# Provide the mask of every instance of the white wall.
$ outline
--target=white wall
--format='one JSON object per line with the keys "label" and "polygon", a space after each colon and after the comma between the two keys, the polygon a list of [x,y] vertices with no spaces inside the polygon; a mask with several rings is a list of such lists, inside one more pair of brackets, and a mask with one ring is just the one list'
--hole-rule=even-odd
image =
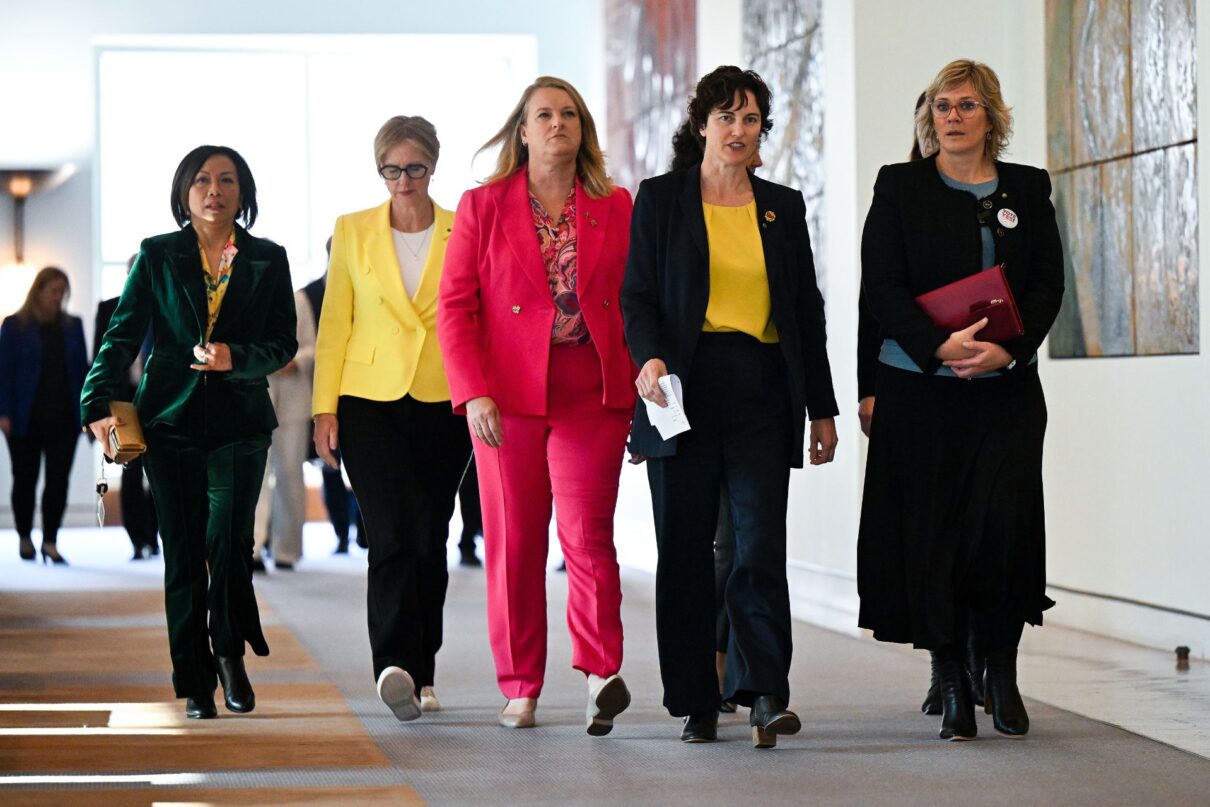
{"label": "white wall", "polygon": [[[553,5],[535,0],[461,0],[455,3],[390,2],[383,0],[339,4],[275,0],[225,0],[188,4],[135,0],[40,0],[0,0],[0,167],[43,167],[75,162],[81,170],[58,190],[29,198],[26,209],[26,261],[32,265],[57,264],[69,271],[73,282],[72,313],[82,316],[91,342],[95,274],[93,242],[95,221],[92,160],[95,140],[94,45],[98,40],[128,35],[253,34],[512,33],[537,35],[539,42],[539,70],[567,78],[580,89],[598,121],[604,122],[605,85],[602,0],[573,0]],[[85,524],[93,511],[92,485],[97,463],[90,452],[81,448],[76,457],[66,523]],[[207,86],[204,77],[181,76],[181,90],[196,93],[202,110],[210,98],[209,114],[221,114],[223,96],[234,88]],[[405,103],[410,82],[441,82],[440,64],[426,75],[380,76],[381,92],[397,94]],[[0,267],[12,260],[11,204],[6,196],[0,196]],[[0,526],[12,526],[8,498],[10,474],[7,458],[0,465]],[[484,141],[497,129],[498,121],[479,121],[468,109],[465,124],[482,128]],[[21,302],[8,293],[0,303],[0,314],[14,310]],[[154,114],[154,99],[148,99],[148,114]]]}

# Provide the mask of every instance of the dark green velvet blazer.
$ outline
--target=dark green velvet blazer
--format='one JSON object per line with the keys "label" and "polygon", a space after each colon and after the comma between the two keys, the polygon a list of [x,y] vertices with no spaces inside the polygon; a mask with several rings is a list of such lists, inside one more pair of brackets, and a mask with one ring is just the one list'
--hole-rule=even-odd
{"label": "dark green velvet blazer", "polygon": [[[292,282],[285,250],[271,241],[254,237],[237,225],[236,244],[238,252],[233,262],[231,280],[209,341],[229,344],[234,369],[228,372],[202,372],[191,369],[194,346],[203,343],[208,316],[204,280],[196,233],[190,224],[178,231],[146,239],[128,276],[125,287],[83,387],[81,402],[84,425],[108,416],[108,404],[151,329],[152,347],[134,401],[149,442],[161,435],[203,436],[208,446],[267,436],[277,424],[265,377],[289,362],[297,351],[296,316]],[[196,392],[203,394],[202,402],[192,401]]]}

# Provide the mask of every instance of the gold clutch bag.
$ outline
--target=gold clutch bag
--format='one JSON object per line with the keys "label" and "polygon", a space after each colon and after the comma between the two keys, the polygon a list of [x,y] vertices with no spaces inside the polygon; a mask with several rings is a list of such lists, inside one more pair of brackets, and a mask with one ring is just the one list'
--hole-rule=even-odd
{"label": "gold clutch bag", "polygon": [[126,464],[141,456],[147,449],[137,410],[131,402],[109,401],[109,413],[122,421],[121,425],[111,426],[108,433],[109,454],[115,463]]}

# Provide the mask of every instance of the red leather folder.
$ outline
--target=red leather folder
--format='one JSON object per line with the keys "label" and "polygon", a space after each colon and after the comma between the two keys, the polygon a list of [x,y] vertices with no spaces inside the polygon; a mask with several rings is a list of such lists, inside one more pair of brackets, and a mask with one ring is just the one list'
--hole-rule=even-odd
{"label": "red leather folder", "polygon": [[983,271],[946,285],[915,298],[916,302],[938,327],[949,332],[960,331],[987,316],[990,322],[973,337],[979,341],[1002,342],[1024,335],[1024,330],[1017,306],[1001,266],[997,265]]}

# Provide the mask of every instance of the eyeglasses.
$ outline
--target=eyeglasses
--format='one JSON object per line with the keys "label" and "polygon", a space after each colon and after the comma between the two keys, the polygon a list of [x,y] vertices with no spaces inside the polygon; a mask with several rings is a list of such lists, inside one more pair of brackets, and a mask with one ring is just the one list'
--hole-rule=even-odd
{"label": "eyeglasses", "polygon": [[984,103],[968,99],[963,99],[954,104],[946,100],[934,101],[929,103],[935,115],[942,118],[948,117],[951,110],[956,108],[960,118],[969,118],[981,107],[987,107]]}
{"label": "eyeglasses", "polygon": [[418,180],[424,177],[429,172],[429,167],[422,163],[411,163],[404,166],[400,166],[392,164],[386,164],[379,167],[378,172],[383,179],[389,181],[393,181],[397,180],[405,173],[409,178]]}

